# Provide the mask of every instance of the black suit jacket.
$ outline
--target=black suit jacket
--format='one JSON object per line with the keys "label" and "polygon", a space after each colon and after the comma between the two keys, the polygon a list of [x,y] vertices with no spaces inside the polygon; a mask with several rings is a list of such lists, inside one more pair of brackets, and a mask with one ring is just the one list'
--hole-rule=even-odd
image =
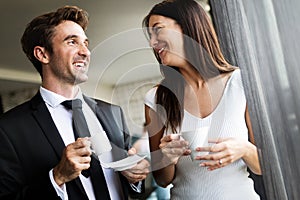
{"label": "black suit jacket", "polygon": [[[2,115],[0,121],[0,199],[22,199],[31,200],[40,199],[47,200],[60,199],[57,195],[50,181],[49,172],[60,160],[63,150],[65,146],[61,137],[41,96],[38,92],[31,100],[20,105]],[[121,108],[102,101],[89,99],[86,96],[85,99],[95,113],[113,146],[113,154],[116,160],[122,157],[119,150],[128,150],[130,144],[128,130],[126,126]],[[67,183],[68,193],[70,200],[89,200],[78,177],[74,180]],[[129,185],[125,178],[119,173],[125,197],[127,197]],[[96,194],[97,199],[104,199],[102,195]]]}

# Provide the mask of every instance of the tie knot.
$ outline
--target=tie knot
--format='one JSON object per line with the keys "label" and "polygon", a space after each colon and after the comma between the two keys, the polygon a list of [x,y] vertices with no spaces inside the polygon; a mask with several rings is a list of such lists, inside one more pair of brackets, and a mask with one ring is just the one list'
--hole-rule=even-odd
{"label": "tie knot", "polygon": [[80,108],[81,110],[82,106],[82,101],[79,99],[75,99],[73,100],[67,100],[61,103],[61,104],[67,108],[68,109]]}

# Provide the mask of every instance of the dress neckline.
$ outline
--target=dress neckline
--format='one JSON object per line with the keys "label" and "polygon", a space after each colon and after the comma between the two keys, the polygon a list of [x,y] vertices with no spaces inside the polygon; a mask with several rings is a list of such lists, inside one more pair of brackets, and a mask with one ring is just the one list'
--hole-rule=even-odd
{"label": "dress neckline", "polygon": [[225,100],[222,100],[226,97],[224,97],[227,91],[229,86],[228,86],[230,83],[235,73],[238,69],[237,69],[233,71],[226,83],[221,97],[218,103],[211,113],[204,117],[199,117],[192,114],[185,109],[184,108],[184,112],[188,113],[191,116],[198,119],[203,120],[209,119],[216,111],[220,106],[220,104]]}

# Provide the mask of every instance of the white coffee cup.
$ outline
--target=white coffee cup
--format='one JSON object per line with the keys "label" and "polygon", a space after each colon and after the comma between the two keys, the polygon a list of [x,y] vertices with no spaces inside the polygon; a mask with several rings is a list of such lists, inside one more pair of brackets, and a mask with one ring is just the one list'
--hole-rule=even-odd
{"label": "white coffee cup", "polygon": [[189,147],[191,150],[191,158],[194,162],[194,158],[197,156],[207,155],[210,152],[203,151],[199,152],[195,150],[198,147],[208,147],[208,133],[209,127],[202,127],[195,130],[187,131],[180,132],[183,139],[189,142]]}
{"label": "white coffee cup", "polygon": [[105,131],[103,131],[101,132],[99,134],[99,132],[95,134],[90,137],[91,145],[91,147],[94,152],[97,156],[99,156],[103,153],[106,152],[111,151],[112,148],[110,143],[106,135]]}

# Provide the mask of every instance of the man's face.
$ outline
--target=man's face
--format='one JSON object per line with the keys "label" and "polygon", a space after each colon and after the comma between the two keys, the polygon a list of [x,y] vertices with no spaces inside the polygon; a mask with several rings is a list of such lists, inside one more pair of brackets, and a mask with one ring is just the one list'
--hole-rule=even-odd
{"label": "man's face", "polygon": [[46,75],[54,76],[52,78],[57,81],[64,84],[72,84],[72,85],[84,82],[88,79],[87,73],[90,60],[90,52],[88,48],[88,40],[82,27],[76,23],[72,21],[64,21],[55,28],[54,35],[52,41],[53,53],[50,55],[49,64],[47,67],[50,67],[51,73]]}

